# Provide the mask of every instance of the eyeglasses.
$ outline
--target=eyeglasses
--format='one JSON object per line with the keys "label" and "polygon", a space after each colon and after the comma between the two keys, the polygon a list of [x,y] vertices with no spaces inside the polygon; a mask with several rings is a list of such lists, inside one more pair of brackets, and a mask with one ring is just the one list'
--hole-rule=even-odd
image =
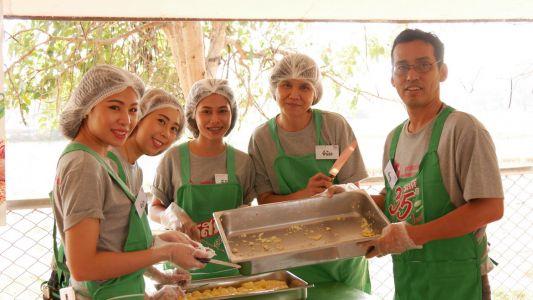
{"label": "eyeglasses", "polygon": [[394,65],[393,69],[393,73],[396,75],[403,76],[407,74],[412,67],[417,73],[426,73],[430,71],[431,71],[433,65],[439,63],[440,63],[440,61],[436,61],[432,63],[428,62],[419,62],[415,64],[400,64]]}

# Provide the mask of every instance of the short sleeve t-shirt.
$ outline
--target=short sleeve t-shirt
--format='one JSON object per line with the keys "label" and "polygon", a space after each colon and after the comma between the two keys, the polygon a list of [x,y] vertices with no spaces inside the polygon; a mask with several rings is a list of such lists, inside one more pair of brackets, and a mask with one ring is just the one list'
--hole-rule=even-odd
{"label": "short sleeve t-shirt", "polygon": [[[139,192],[142,187],[143,179],[143,173],[141,168],[137,162],[130,164],[121,154],[116,148],[110,150],[118,157],[124,171],[127,181],[127,185],[131,192],[135,195]],[[118,173],[118,166],[113,162],[111,165],[114,170]]]}
{"label": "short sleeve t-shirt", "polygon": [[[113,181],[104,167],[90,154],[84,151],[74,151],[64,155],[59,161],[56,172],[56,177],[53,191],[54,199],[54,213],[59,234],[64,244],[65,238],[65,232],[85,219],[98,219],[100,223],[100,230],[97,245],[97,251],[122,252],[128,234],[129,214],[132,203],[121,188]],[[80,283],[71,278],[72,285],[77,289],[83,289]],[[112,165],[109,159],[104,158],[108,165]]]}
{"label": "short sleeve t-shirt", "polygon": [[[458,111],[454,111],[448,117],[445,122],[437,151],[443,182],[454,206],[459,207],[472,199],[483,198],[503,198],[503,191],[500,173],[494,145],[489,133],[483,125],[472,115]],[[417,132],[408,132],[407,127],[408,122],[404,123],[397,146],[394,164],[400,178],[413,177],[418,171],[420,162],[427,151],[436,117]],[[387,137],[384,150],[383,165],[383,170],[389,160],[389,150],[394,130]],[[483,260],[486,264],[482,268],[482,273],[486,274],[492,267],[486,251]],[[486,236],[485,226],[474,233],[479,240]],[[382,194],[387,193],[384,188]]]}
{"label": "short sleeve t-shirt", "polygon": [[[152,190],[153,196],[161,200],[166,208],[174,201],[178,190],[182,186],[181,175],[181,165],[179,144],[171,148],[165,153],[158,166],[154,180]],[[227,149],[221,153],[212,157],[203,157],[193,154],[189,149],[190,165],[190,179],[193,184],[215,184],[215,174],[227,174]],[[254,189],[255,173],[254,167],[248,154],[234,148],[235,158],[235,170],[238,183],[240,184],[243,192],[243,203],[248,205],[257,196]]]}
{"label": "short sleeve t-shirt", "polygon": [[[267,123],[264,123],[255,130],[249,142],[249,153],[253,160],[256,171],[256,192],[259,194],[267,192],[272,192],[276,194],[281,194],[279,185],[274,168],[274,162],[278,154],[275,142]],[[341,151],[349,146],[350,143],[355,139],[355,135],[351,127],[341,115],[333,112],[321,111],[322,120],[321,131],[322,138],[325,145],[338,145]],[[281,145],[286,155],[297,156],[315,153],[315,147],[318,143],[316,137],[314,119],[303,129],[296,132],[289,132],[277,127]],[[361,154],[359,147],[357,147],[354,152],[335,178],[341,183],[347,183],[360,181],[368,176]]]}

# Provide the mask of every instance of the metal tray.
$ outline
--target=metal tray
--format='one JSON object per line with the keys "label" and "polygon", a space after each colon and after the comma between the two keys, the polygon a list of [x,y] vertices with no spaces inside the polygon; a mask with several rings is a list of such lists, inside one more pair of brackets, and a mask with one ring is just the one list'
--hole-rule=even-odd
{"label": "metal tray", "polygon": [[240,299],[261,300],[302,300],[307,298],[307,287],[314,287],[288,271],[276,271],[278,272],[273,272],[250,276],[236,276],[217,278],[198,280],[194,281],[187,287],[186,292],[195,291],[195,290],[200,291],[211,289],[218,287],[227,287],[232,286],[236,287],[245,282],[264,280],[284,280],[289,288],[267,291],[258,291],[247,294],[218,297],[209,298],[209,300],[222,299],[232,299],[236,298]]}
{"label": "metal tray", "polygon": [[[230,261],[241,265],[240,273],[246,275],[255,274],[352,257],[363,256],[367,249],[357,243],[377,238],[383,229],[389,222],[385,216],[366,192],[362,190],[357,190],[338,194],[330,198],[323,197],[313,198],[241,208],[216,212],[213,215]],[[367,221],[369,228],[376,234],[373,236],[364,236],[363,231],[363,220]]]}

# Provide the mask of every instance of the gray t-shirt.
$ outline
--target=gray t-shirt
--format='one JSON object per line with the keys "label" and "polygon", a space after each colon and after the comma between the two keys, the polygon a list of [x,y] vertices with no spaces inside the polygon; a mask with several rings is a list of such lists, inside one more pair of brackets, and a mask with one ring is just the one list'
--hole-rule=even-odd
{"label": "gray t-shirt", "polygon": [[[457,207],[463,205],[472,199],[483,198],[504,198],[503,189],[494,144],[486,128],[473,116],[464,112],[454,111],[448,117],[445,122],[437,151],[441,173],[444,185],[451,198],[451,202]],[[408,122],[404,123],[396,149],[395,164],[400,178],[414,176],[418,171],[420,162],[427,151],[432,131],[436,117],[417,132],[412,133],[408,132],[407,127]],[[389,160],[389,151],[394,129],[387,137],[384,149],[383,164],[383,170]],[[493,267],[487,259],[486,252],[483,260],[487,263],[481,268],[484,275]],[[486,226],[476,231],[476,237],[481,240],[485,235]],[[384,188],[382,194],[387,193]]]}
{"label": "gray t-shirt", "polygon": [[[177,190],[182,186],[181,175],[180,151],[179,144],[171,148],[165,153],[158,166],[152,188],[152,192],[155,197],[161,200],[166,208],[175,200]],[[222,153],[212,157],[203,157],[193,154],[189,149],[190,165],[190,179],[193,184],[215,184],[215,174],[227,174],[227,157],[226,150]],[[237,180],[241,187],[243,194],[243,203],[248,205],[257,196],[254,189],[255,173],[251,159],[247,154],[237,149],[234,149],[235,156],[235,169]]]}
{"label": "gray t-shirt", "polygon": [[[129,163],[126,158],[124,158],[116,148],[112,148],[111,150],[119,159],[121,163],[125,173],[127,181],[127,185],[131,192],[136,196],[142,187],[143,177],[143,173],[141,168],[136,161],[133,165]],[[114,162],[111,165],[118,175],[118,168]]]}
{"label": "gray t-shirt", "polygon": [[[272,136],[267,122],[258,127],[254,132],[249,143],[249,153],[253,160],[256,171],[256,182],[255,188],[258,194],[268,192],[272,192],[276,194],[281,194],[274,168],[274,162],[278,154],[275,142]],[[348,123],[340,114],[332,112],[321,111],[322,120],[321,131],[322,140],[325,145],[338,145],[340,151],[344,150],[355,138],[354,132]],[[303,129],[296,132],[285,131],[277,125],[279,139],[282,147],[286,155],[292,155],[297,156],[315,153],[315,147],[318,143],[316,137],[314,119]],[[359,147],[358,147],[337,175],[337,180],[342,183],[356,182],[368,177]]]}
{"label": "gray t-shirt", "polygon": [[[83,220],[89,218],[100,219],[100,230],[97,245],[97,251],[103,251],[122,252],[128,232],[129,214],[132,203],[118,185],[114,182],[105,169],[93,156],[84,151],[75,151],[66,154],[59,160],[56,173],[56,178],[53,192],[55,201],[53,206],[57,227],[63,243],[65,239],[65,232]],[[77,290],[82,289],[81,284],[71,277],[71,284]],[[112,165],[110,160],[103,158],[108,164]],[[81,299],[78,294],[76,299]]]}

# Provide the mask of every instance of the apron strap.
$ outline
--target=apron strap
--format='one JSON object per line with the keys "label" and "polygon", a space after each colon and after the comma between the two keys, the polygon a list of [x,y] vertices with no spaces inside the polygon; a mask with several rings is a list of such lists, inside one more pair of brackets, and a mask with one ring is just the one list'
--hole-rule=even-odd
{"label": "apron strap", "polygon": [[394,132],[394,134],[392,138],[390,147],[389,152],[389,157],[392,164],[394,161],[396,150],[400,135],[404,125],[404,124],[409,121],[405,121],[405,122],[397,126]]}
{"label": "apron strap", "polygon": [[186,142],[179,145],[180,160],[181,170],[181,178],[182,184],[186,184],[190,183],[190,160],[188,147],[188,143]]}
{"label": "apron strap", "polygon": [[[321,126],[322,122],[321,111],[317,109],[312,109],[313,121],[315,129],[315,140],[319,146],[324,144],[321,134]],[[279,155],[286,155],[281,145],[279,137],[277,133],[277,128],[276,119],[275,117],[270,119],[267,123],[271,133],[271,135],[276,145],[277,150]]]}
{"label": "apron strap", "polygon": [[131,192],[122,179],[119,178],[107,163],[103,160],[101,156],[88,147],[82,144],[77,143],[73,144],[69,144],[65,149],[61,155],[62,156],[70,152],[82,150],[92,155],[106,170],[111,177],[119,186],[128,197],[132,203],[135,203],[135,196]]}
{"label": "apron strap", "polygon": [[[182,184],[190,183],[190,158],[189,154],[188,143],[184,143],[179,145],[180,156],[181,172],[181,176]],[[235,165],[235,157],[234,148],[230,145],[226,143],[226,166],[228,174],[228,183],[238,183],[236,176]]]}
{"label": "apron strap", "polygon": [[235,165],[235,153],[234,149],[231,145],[227,144],[226,143],[226,148],[227,160],[226,164],[227,164],[228,179],[228,183],[238,183],[236,176]]}
{"label": "apron strap", "polygon": [[[53,233],[53,251],[56,267],[57,278],[61,278],[64,273],[65,278],[70,278],[70,273],[68,267],[65,262],[65,258],[64,249],[62,244],[58,246],[57,237],[57,229],[55,221],[56,220],[55,216],[55,212],[53,209],[54,215],[53,213],[54,218]],[[49,198],[53,206],[54,204],[53,192],[49,192]]]}
{"label": "apron strap", "polygon": [[322,115],[320,110],[316,109],[312,109],[314,123],[315,129],[315,140],[317,141],[318,145],[323,145],[324,143],[321,134]]}
{"label": "apron strap", "polygon": [[268,126],[270,130],[271,134],[272,137],[276,145],[278,155],[285,155],[285,153],[281,145],[279,137],[277,133],[277,125],[275,119],[277,118],[273,117],[275,118],[271,118],[268,122]]}
{"label": "apron strap", "polygon": [[127,184],[128,182],[124,169],[120,160],[117,155],[113,152],[112,151],[108,151],[107,153],[107,157],[114,161],[117,166],[118,174],[121,179]]}
{"label": "apron strap", "polygon": [[[447,107],[440,113],[435,122],[427,152],[431,152],[437,150],[440,138],[445,121],[450,113],[454,111],[455,109],[449,106],[445,106]],[[391,141],[391,145],[389,151],[389,156],[391,161],[393,162],[395,157],[396,150],[399,138],[404,126],[408,121],[407,120],[395,128],[394,134]]]}
{"label": "apron strap", "polygon": [[439,115],[436,120],[433,129],[428,149],[428,152],[433,152],[437,150],[440,139],[444,124],[446,120],[450,113],[454,111],[455,109],[449,106],[447,106]]}

